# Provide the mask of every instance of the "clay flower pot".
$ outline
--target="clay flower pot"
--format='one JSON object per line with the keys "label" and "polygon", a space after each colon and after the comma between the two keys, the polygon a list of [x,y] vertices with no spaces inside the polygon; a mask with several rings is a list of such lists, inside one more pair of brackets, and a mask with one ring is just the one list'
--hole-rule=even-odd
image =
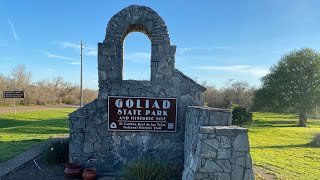
{"label": "clay flower pot", "polygon": [[65,166],[64,173],[66,178],[70,178],[72,179],[77,178],[81,178],[82,170],[82,164],[78,163],[69,163],[65,164]]}
{"label": "clay flower pot", "polygon": [[83,179],[86,180],[96,180],[96,175],[97,177],[96,170],[92,168],[88,168],[84,169],[84,170],[82,174]]}

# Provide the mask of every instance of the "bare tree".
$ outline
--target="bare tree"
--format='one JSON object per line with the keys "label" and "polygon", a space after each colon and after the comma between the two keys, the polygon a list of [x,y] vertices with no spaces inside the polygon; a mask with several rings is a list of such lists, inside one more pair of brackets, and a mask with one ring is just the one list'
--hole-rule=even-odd
{"label": "bare tree", "polygon": [[207,87],[207,89],[204,93],[207,105],[211,107],[224,108],[230,108],[233,106],[231,105],[236,105],[249,109],[251,108],[253,102],[254,92],[255,88],[250,86],[247,82],[239,81],[235,81],[237,82],[228,82],[226,86],[222,88],[218,89],[214,87]]}
{"label": "bare tree", "polygon": [[[64,81],[63,77],[56,77],[51,80],[44,80],[37,82],[32,82],[31,76],[32,78],[31,72],[27,72],[25,65],[19,65],[13,69],[10,76],[6,77],[0,74],[0,89],[1,95],[0,100],[0,104],[4,104],[8,105],[12,102],[8,99],[2,98],[2,92],[10,90],[21,90],[25,92],[25,98],[23,99],[17,100],[17,104],[26,105],[30,105],[34,104],[38,105],[51,104],[75,104],[79,103],[79,86],[75,84],[68,82]],[[97,90],[84,89],[83,93],[84,97],[84,102],[86,103],[90,102],[95,99],[99,95]]]}

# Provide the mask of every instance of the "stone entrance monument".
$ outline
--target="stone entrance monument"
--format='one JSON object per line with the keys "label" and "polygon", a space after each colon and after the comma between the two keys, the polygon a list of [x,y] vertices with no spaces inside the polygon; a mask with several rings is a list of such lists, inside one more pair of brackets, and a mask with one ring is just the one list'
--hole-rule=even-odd
{"label": "stone entrance monument", "polygon": [[[205,88],[194,81],[175,68],[175,58],[176,46],[171,45],[167,27],[164,21],[155,11],[148,7],[132,5],[122,10],[113,16],[108,24],[104,41],[98,45],[99,97],[93,101],[69,115],[70,119],[70,150],[69,158],[70,162],[82,162],[86,166],[96,167],[99,175],[112,174],[118,172],[124,164],[136,158],[145,156],[157,158],[177,163],[184,169],[182,179],[253,179],[247,129],[231,126],[231,111],[203,107],[204,103],[203,93]],[[123,43],[126,36],[132,32],[141,32],[148,36],[151,42],[151,76],[149,81],[123,80]]]}

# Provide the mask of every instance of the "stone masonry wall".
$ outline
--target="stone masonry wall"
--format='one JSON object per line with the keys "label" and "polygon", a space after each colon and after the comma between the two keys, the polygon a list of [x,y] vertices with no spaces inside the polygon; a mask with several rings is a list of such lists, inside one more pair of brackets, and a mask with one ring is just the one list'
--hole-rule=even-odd
{"label": "stone masonry wall", "polygon": [[247,129],[235,126],[230,126],[231,112],[227,110],[199,107],[189,107],[187,110],[186,121],[185,154],[185,162],[183,176],[182,180],[204,179],[227,180],[254,180],[251,157],[249,151],[250,151],[248,138]]}
{"label": "stone masonry wall", "polygon": [[[113,173],[121,169],[122,165],[136,158],[143,156],[150,156],[161,159],[165,158],[172,162],[179,163],[183,168],[184,154],[184,148],[186,109],[189,106],[202,106],[204,103],[203,91],[206,89],[194,81],[175,68],[175,58],[176,46],[171,45],[169,35],[164,21],[156,12],[147,7],[133,5],[122,10],[111,18],[108,24],[106,36],[104,42],[98,44],[99,95],[97,99],[69,115],[70,121],[70,151],[69,157],[71,162],[84,162],[86,166],[97,167],[98,174],[107,173]],[[157,132],[130,132],[108,131],[108,96],[143,97],[154,97],[177,98],[177,131],[173,133]],[[127,34],[136,31],[144,33],[150,38],[151,44],[151,74],[150,81],[123,80],[123,41]]]}
{"label": "stone masonry wall", "polygon": [[[194,105],[203,105],[204,101],[203,94],[198,89],[194,87],[193,83],[188,82],[181,74],[176,74],[176,76],[172,77],[173,81],[166,86],[159,85],[159,89],[155,90],[151,87],[147,87],[141,86],[137,89],[136,84],[139,84],[139,81],[124,81],[121,85],[125,86],[129,82],[134,85],[128,86],[128,90],[123,94],[121,90],[116,93],[110,93],[110,95],[128,96],[128,92],[131,96],[142,97],[177,97],[175,92],[180,95],[177,99],[178,108],[177,109],[177,133],[142,132],[122,132],[108,131],[108,110],[107,100],[99,98],[80,109],[70,114],[70,162],[84,162],[87,166],[96,167],[102,173],[107,173],[119,170],[123,164],[135,158],[142,156],[152,156],[161,159],[165,157],[170,161],[179,163],[183,167],[184,149],[185,123],[185,114],[187,106]],[[186,84],[176,86],[173,94],[167,92],[170,87],[175,86],[176,81],[180,84]],[[132,89],[138,90],[138,94],[131,94],[132,92],[137,93]],[[112,87],[109,89],[112,91]]]}
{"label": "stone masonry wall", "polygon": [[[184,169],[183,180],[200,179],[253,179],[253,174],[249,149],[248,138],[246,129],[231,126],[231,112],[227,110],[199,107],[204,105],[204,98],[203,93],[206,89],[175,68],[175,58],[176,46],[171,45],[167,27],[163,19],[151,8],[143,6],[132,5],[122,10],[113,16],[109,22],[106,31],[106,35],[103,43],[98,43],[98,62],[99,94],[98,98],[69,115],[70,138],[69,149],[69,162],[82,162],[87,167],[96,167],[99,174],[113,174],[118,172],[124,164],[136,158],[148,156],[180,164]],[[173,133],[163,132],[142,132],[108,131],[108,96],[141,97],[166,98],[177,98],[177,131]],[[141,32],[147,35],[151,42],[151,74],[150,81],[123,80],[123,41],[130,32]]]}

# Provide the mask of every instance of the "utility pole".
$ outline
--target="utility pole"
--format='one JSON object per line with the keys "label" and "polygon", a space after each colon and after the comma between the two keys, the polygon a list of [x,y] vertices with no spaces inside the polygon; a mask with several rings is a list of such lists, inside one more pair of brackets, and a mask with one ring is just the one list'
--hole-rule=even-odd
{"label": "utility pole", "polygon": [[83,105],[83,93],[82,86],[83,86],[82,84],[83,80],[82,80],[83,64],[83,47],[84,45],[81,39],[80,48],[80,58],[81,62],[80,73],[80,107],[84,106]]}

